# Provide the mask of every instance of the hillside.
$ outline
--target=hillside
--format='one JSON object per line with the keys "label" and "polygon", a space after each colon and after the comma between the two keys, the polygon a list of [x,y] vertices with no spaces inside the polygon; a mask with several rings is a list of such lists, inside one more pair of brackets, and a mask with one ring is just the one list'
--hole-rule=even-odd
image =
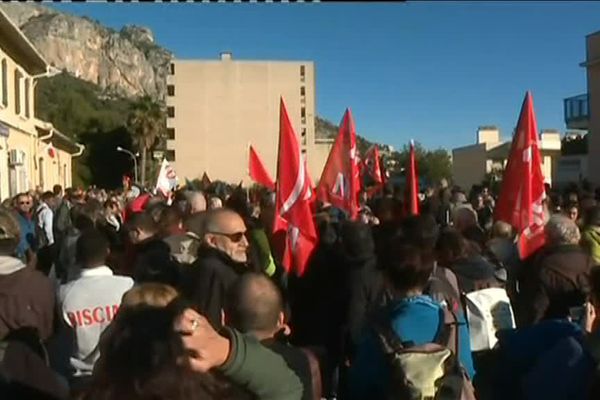
{"label": "hillside", "polygon": [[[156,44],[151,29],[128,24],[119,31],[106,27],[90,18],[71,15],[34,3],[0,3],[0,8],[14,21],[50,64],[64,72],[51,78],[41,79],[37,85],[36,104],[36,115],[51,122],[62,132],[85,144],[87,149],[83,157],[76,159],[74,171],[75,184],[94,184],[110,187],[118,185],[122,173],[130,170],[129,159],[114,151],[117,146],[131,148],[131,137],[126,128],[127,117],[134,99],[146,94],[163,103],[166,95],[166,78],[173,53]],[[449,158],[444,151],[427,152],[419,147],[418,158],[424,161],[435,153],[440,168],[433,168],[440,172],[430,173],[427,165],[422,165],[421,171],[434,177],[449,175]],[[316,138],[334,138],[338,132],[338,126],[318,116],[315,120]],[[397,167],[404,165],[406,149],[398,152],[385,145],[379,145],[386,159],[394,161]],[[357,141],[359,152],[364,153],[373,143],[359,135]]]}
{"label": "hillside", "polygon": [[166,94],[166,79],[172,54],[167,50],[154,43],[153,33],[150,29],[129,24],[118,31],[106,27],[91,19],[59,12],[51,8],[36,4],[35,3],[0,3],[0,7],[17,25],[51,65],[83,80],[97,84],[105,93],[129,96],[149,95],[162,101]]}
{"label": "hillside", "polygon": [[74,160],[74,185],[84,185],[95,184],[102,187],[115,188],[120,184],[122,174],[131,169],[131,159],[115,151],[117,146],[131,148],[131,137],[125,126],[133,101],[123,97],[108,97],[103,95],[101,87],[72,76],[66,72],[50,78],[40,79],[37,86],[36,101],[36,115],[40,118],[52,122],[55,127],[65,134],[86,145],[86,149],[83,156]]}

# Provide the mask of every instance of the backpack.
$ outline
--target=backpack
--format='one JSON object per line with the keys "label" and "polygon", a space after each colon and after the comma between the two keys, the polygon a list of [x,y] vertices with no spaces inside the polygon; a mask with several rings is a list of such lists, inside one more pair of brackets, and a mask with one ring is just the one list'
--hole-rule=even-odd
{"label": "backpack", "polygon": [[459,342],[458,321],[455,315],[446,307],[442,307],[443,313],[437,335],[433,342],[416,347],[409,342],[405,342],[396,333],[389,322],[376,325],[376,332],[385,356],[388,360],[391,370],[391,377],[388,392],[388,399],[417,400],[475,400],[474,388],[458,358]]}
{"label": "backpack", "polygon": [[461,298],[456,275],[449,269],[434,264],[434,269],[423,292],[431,297],[437,302],[450,308],[450,309],[456,316],[461,312]]}

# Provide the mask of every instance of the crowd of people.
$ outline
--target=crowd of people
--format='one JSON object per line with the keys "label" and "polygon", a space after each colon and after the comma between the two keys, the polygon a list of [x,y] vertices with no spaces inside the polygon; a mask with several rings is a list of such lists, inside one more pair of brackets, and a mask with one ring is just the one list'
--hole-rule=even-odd
{"label": "crowd of people", "polygon": [[[287,273],[281,262],[282,239],[272,233],[276,197],[266,190],[212,184],[197,190],[186,186],[166,196],[131,187],[116,191],[53,188],[53,192],[27,192],[4,201],[0,210],[0,399],[164,400],[227,399],[600,399],[600,264],[600,208],[597,195],[587,188],[570,187],[562,193],[548,189],[545,203],[545,245],[528,259],[520,259],[512,226],[494,219],[495,194],[484,185],[465,192],[444,182],[421,193],[420,215],[407,215],[402,192],[391,187],[361,197],[361,210],[356,222],[330,204],[317,204],[314,216],[320,241],[303,276]],[[489,289],[501,289],[508,301],[509,326],[495,329],[493,345],[476,349],[469,300]],[[495,326],[496,310],[480,317]]]}

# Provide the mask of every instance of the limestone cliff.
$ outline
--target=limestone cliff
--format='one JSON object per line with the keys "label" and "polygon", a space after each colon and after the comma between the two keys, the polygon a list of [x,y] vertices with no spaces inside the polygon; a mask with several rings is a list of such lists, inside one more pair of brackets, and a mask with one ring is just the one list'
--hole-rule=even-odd
{"label": "limestone cliff", "polygon": [[48,7],[35,4],[0,3],[0,7],[24,33],[50,64],[59,69],[65,70],[76,77],[99,85],[106,93],[128,96],[148,95],[163,101],[166,94],[166,79],[172,54],[156,44],[151,29],[132,25],[123,27],[119,32],[103,26],[97,22],[85,17],[79,17],[60,12]]}

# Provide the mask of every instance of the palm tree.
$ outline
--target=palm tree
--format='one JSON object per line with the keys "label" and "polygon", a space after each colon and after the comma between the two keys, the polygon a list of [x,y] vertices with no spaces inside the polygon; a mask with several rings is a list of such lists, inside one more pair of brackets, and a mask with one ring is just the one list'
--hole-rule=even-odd
{"label": "palm tree", "polygon": [[149,152],[155,145],[159,139],[165,135],[166,129],[166,116],[164,112],[163,107],[149,96],[142,96],[132,106],[128,119],[128,126],[131,133],[134,146],[137,147],[141,155],[141,183],[143,186],[146,182],[147,156]]}

